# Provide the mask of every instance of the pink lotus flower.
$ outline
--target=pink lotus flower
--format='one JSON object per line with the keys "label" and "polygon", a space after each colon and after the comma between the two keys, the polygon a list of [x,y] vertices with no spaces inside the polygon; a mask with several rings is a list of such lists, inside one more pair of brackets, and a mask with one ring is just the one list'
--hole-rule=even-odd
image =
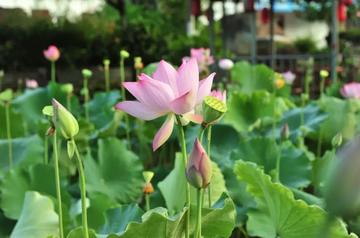
{"label": "pink lotus flower", "polygon": [[[206,48],[192,48],[190,51],[190,58],[195,58],[198,64],[200,71],[202,71],[206,70],[208,66],[214,63],[214,59],[212,55],[211,57],[210,49]],[[185,57],[183,58],[188,58],[189,60],[189,57]]]}
{"label": "pink lotus flower", "polygon": [[296,77],[296,75],[290,71],[288,71],[283,73],[282,74],[283,78],[284,78],[286,83],[288,84],[292,84],[294,81]]}
{"label": "pink lotus flower", "polygon": [[50,61],[54,62],[58,60],[60,56],[60,52],[58,48],[56,46],[52,45],[51,44],[48,48],[48,49],[43,51],[44,57]]}
{"label": "pink lotus flower", "polygon": [[145,120],[152,120],[167,114],[167,118],[162,126],[153,139],[153,149],[154,151],[167,141],[173,131],[173,127],[175,120],[175,115],[183,115],[190,119],[197,119],[192,113],[196,105],[201,104],[205,96],[209,95],[215,73],[213,73],[203,80],[199,81],[199,71],[196,59],[193,58],[181,65],[177,71],[168,63],[162,60],[158,65],[156,70],[152,78],[145,74],[140,74],[138,82],[126,82],[122,85],[138,100],[134,101],[124,101],[117,104],[116,109],[122,110],[135,117]]}
{"label": "pink lotus flower", "polygon": [[38,88],[38,82],[36,80],[32,79],[26,79],[25,83],[27,88],[33,89]]}
{"label": "pink lotus flower", "polygon": [[351,82],[353,83],[344,84],[340,91],[341,95],[346,98],[353,98],[360,99],[360,83],[355,82]]}
{"label": "pink lotus flower", "polygon": [[191,155],[190,155],[188,164],[186,170],[186,176],[189,183],[196,188],[205,188],[209,185],[212,175],[212,169],[211,162],[203,147],[198,139],[196,139]]}

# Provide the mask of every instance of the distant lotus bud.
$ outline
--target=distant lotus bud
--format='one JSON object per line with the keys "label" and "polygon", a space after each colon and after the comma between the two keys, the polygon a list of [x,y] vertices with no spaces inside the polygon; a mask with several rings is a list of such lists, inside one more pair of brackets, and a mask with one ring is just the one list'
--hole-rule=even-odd
{"label": "distant lotus bud", "polygon": [[331,143],[332,143],[333,148],[336,148],[341,146],[342,142],[342,135],[341,133],[337,133],[332,139]]}
{"label": "distant lotus bud", "polygon": [[296,79],[296,75],[290,71],[288,71],[282,74],[282,75],[286,83],[290,85],[293,84],[294,80]]}
{"label": "distant lotus bud", "polygon": [[275,87],[278,89],[280,89],[284,87],[285,85],[285,81],[282,75],[283,74],[275,73]]}
{"label": "distant lotus bud", "polygon": [[151,181],[154,175],[154,172],[150,171],[144,171],[143,174],[144,179],[146,183],[152,182]]}
{"label": "distant lotus bud", "polygon": [[358,215],[360,210],[360,187],[359,183],[360,179],[360,175],[359,171],[360,165],[360,137],[356,137],[353,141],[346,145],[336,156],[333,160],[333,163],[327,178],[325,185],[325,198],[327,210],[333,215],[344,216],[351,216]]}
{"label": "distant lotus bud", "polygon": [[73,85],[70,83],[66,83],[68,84],[64,84],[61,86],[61,90],[68,95],[73,93],[74,89]]}
{"label": "distant lotus bud", "polygon": [[204,124],[208,124],[207,125],[216,123],[224,115],[227,110],[226,101],[226,91],[222,92],[218,90],[219,91],[212,91],[210,95],[210,96],[205,97],[203,103],[203,120]]}
{"label": "distant lotus bud", "polygon": [[57,130],[61,131],[62,135],[67,139],[71,139],[76,135],[78,134],[79,130],[79,126],[77,121],[73,115],[63,106],[56,100],[52,98],[53,114],[53,122]]}
{"label": "distant lotus bud", "polygon": [[197,139],[196,138],[192,152],[189,158],[188,163],[186,170],[186,176],[189,183],[196,188],[206,188],[209,184],[211,180],[212,174],[212,167],[211,162],[206,153],[199,140]]}
{"label": "distant lotus bud", "polygon": [[134,67],[136,70],[140,70],[143,69],[144,66],[142,62],[142,58],[140,57],[135,57],[134,60]]}
{"label": "distant lotus bud", "polygon": [[27,88],[33,89],[38,88],[38,82],[36,80],[32,79],[26,79],[25,84]]}
{"label": "distant lotus bud", "polygon": [[287,140],[289,137],[290,132],[289,131],[289,127],[287,123],[285,123],[281,129],[281,139],[283,140]]}
{"label": "distant lotus bud", "polygon": [[320,70],[320,76],[323,78],[327,78],[329,76],[329,72],[326,70]]}
{"label": "distant lotus bud", "polygon": [[44,57],[50,61],[54,62],[58,60],[60,56],[60,52],[58,48],[56,46],[52,45],[51,44],[48,48],[48,49],[43,51]]}
{"label": "distant lotus bud", "polygon": [[125,50],[121,50],[120,53],[121,58],[128,58],[130,56],[129,52],[128,52]]}
{"label": "distant lotus bud", "polygon": [[88,79],[89,78],[92,76],[92,71],[88,69],[82,69],[82,73],[83,77]]}
{"label": "distant lotus bud", "polygon": [[231,70],[233,68],[234,64],[234,62],[232,60],[228,59],[221,59],[219,62],[219,67],[224,70]]}
{"label": "distant lotus bud", "polygon": [[109,67],[110,63],[110,60],[109,59],[105,59],[104,58],[103,63],[105,67]]}

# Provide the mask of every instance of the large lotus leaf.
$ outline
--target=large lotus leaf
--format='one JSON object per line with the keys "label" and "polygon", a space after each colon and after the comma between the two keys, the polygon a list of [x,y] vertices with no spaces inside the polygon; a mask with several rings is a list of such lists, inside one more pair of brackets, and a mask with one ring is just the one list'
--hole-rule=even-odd
{"label": "large lotus leaf", "polygon": [[[43,142],[38,136],[34,135],[33,136],[22,138],[16,138],[12,139],[13,163],[13,167],[26,167],[32,164],[43,161],[44,152],[43,151]],[[2,154],[0,162],[0,177],[4,172],[8,170],[9,167],[8,140],[4,139],[0,139],[0,150]]]}
{"label": "large lotus leaf", "polygon": [[[54,169],[51,165],[37,164],[26,170],[24,169],[10,170],[5,176],[1,184],[0,189],[2,197],[1,202],[1,207],[7,217],[14,219],[18,219],[21,213],[21,209],[24,199],[26,191],[36,191],[56,198]],[[64,187],[62,189],[62,198],[63,202],[69,204],[70,202],[70,198]]]}
{"label": "large lotus leaf", "polygon": [[[165,179],[158,183],[158,186],[165,200],[168,209],[170,214],[174,214],[182,210],[186,200],[186,179],[184,165],[181,153],[177,153],[174,168]],[[210,191],[211,201],[212,205],[219,199],[222,193],[226,191],[225,182],[222,173],[217,164],[213,162],[212,165],[212,169],[213,175],[211,181],[211,187]],[[195,188],[191,187],[192,200],[191,202],[195,204],[196,202],[196,193]],[[204,196],[205,205],[208,206],[209,197],[207,191]]]}
{"label": "large lotus leaf", "polygon": [[128,205],[123,205],[119,207],[112,208],[106,211],[105,216],[106,220],[103,226],[99,229],[98,233],[101,234],[117,234],[119,235],[124,232],[129,222],[136,222],[140,223],[141,222],[141,218],[144,213],[138,206],[137,204],[130,204]]}
{"label": "large lotus leaf", "polygon": [[[27,129],[23,119],[20,113],[13,110],[12,106],[10,106],[9,114],[10,124],[10,131],[12,138],[21,137],[25,135],[26,129]],[[0,122],[1,120],[0,127],[0,138],[7,138],[7,134],[6,119],[5,109],[4,105],[0,104]]]}
{"label": "large lotus leaf", "polygon": [[38,193],[39,192],[30,191],[26,193],[23,205],[22,206],[21,214],[17,223],[11,234],[10,238],[38,238],[43,237],[58,236],[58,216],[54,210],[54,207],[51,199]]}
{"label": "large lotus leaf", "polygon": [[[309,238],[316,238],[321,237],[327,217],[326,212],[319,207],[314,205],[307,205],[303,200],[295,200],[293,194],[289,189],[278,183],[271,182],[271,178],[253,163],[238,161],[235,166],[235,173],[239,181],[247,183],[247,191],[254,197],[257,204],[256,209],[248,210],[248,214],[247,230],[250,236],[269,238],[279,237],[294,238],[306,237]],[[343,223],[339,220],[335,219],[329,228],[329,237],[339,238],[346,237],[358,237],[355,235],[348,235],[347,231]]]}
{"label": "large lotus leaf", "polygon": [[119,101],[120,97],[119,91],[112,91],[110,92],[101,92],[95,93],[93,98],[88,104],[89,109],[90,121],[94,124],[97,129],[100,129],[106,127],[113,120],[114,114],[114,105]]}
{"label": "large lotus leaf", "polygon": [[85,159],[85,172],[87,180],[87,188],[88,192],[99,192],[105,194],[114,200],[123,203],[129,203],[139,198],[142,193],[143,179],[142,174],[143,168],[142,163],[138,157],[126,148],[126,146],[124,142],[115,138],[108,138],[98,140],[98,162],[91,158]]}
{"label": "large lotus leaf", "polygon": [[352,138],[355,134],[357,132],[358,120],[360,109],[360,101],[352,99],[350,100],[343,100],[336,98],[323,96],[318,102],[319,107],[328,114],[327,119],[322,123],[320,128],[323,141],[329,143],[330,143],[332,139],[337,133],[341,133],[344,139],[348,140]]}
{"label": "large lotus leaf", "polygon": [[237,92],[233,92],[230,96],[228,104],[228,110],[224,117],[224,123],[231,125],[240,132],[247,131],[252,128],[254,124],[260,120],[261,124],[265,126],[271,124],[273,120],[279,121],[282,115],[282,114],[292,106],[290,102],[285,99],[275,96],[265,91],[258,91],[249,95],[243,94]]}
{"label": "large lotus leaf", "polygon": [[[275,132],[276,138],[280,138],[280,133],[283,125],[288,124],[289,128],[289,138],[295,142],[298,137],[307,135],[303,133],[311,133],[315,132],[319,129],[320,125],[328,116],[326,113],[322,112],[318,106],[314,103],[310,103],[304,108],[295,108],[285,112]],[[301,115],[303,113],[303,123],[301,126]],[[272,134],[272,130],[269,130],[268,134]],[[302,125],[305,130],[300,129]]]}
{"label": "large lotus leaf", "polygon": [[[122,235],[118,235],[112,234],[107,237],[110,238],[139,238],[137,237],[148,238],[158,237],[161,238],[179,238],[183,236],[185,225],[185,218],[186,211],[183,211],[174,216],[169,216],[166,209],[157,208],[149,211],[142,216],[142,223],[134,222],[130,222]],[[223,196],[220,200],[216,202],[212,208],[202,208],[202,234],[204,238],[228,237],[230,236],[235,224],[235,209],[233,203],[230,198]],[[195,227],[195,218],[196,220],[195,206],[192,206],[190,229],[190,234],[193,234]]]}
{"label": "large lotus leaf", "polygon": [[262,90],[273,91],[273,80],[274,74],[273,70],[265,65],[252,65],[245,61],[240,61],[242,62],[237,62],[234,66],[231,71],[231,77],[232,81],[240,83],[239,91],[246,93],[252,93],[258,90]]}

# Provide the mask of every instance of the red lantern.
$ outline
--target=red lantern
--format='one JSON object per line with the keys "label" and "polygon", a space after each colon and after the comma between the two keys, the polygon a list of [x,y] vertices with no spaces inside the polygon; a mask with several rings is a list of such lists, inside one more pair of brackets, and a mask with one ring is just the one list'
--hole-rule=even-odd
{"label": "red lantern", "polygon": [[338,5],[337,11],[338,19],[339,22],[345,22],[347,18],[347,9],[346,5],[342,2]]}
{"label": "red lantern", "polygon": [[261,11],[261,23],[263,24],[267,24],[269,22],[270,14],[269,9],[267,8],[263,8]]}
{"label": "red lantern", "polygon": [[201,0],[192,0],[191,2],[191,6],[192,14],[193,16],[198,17],[201,15]]}

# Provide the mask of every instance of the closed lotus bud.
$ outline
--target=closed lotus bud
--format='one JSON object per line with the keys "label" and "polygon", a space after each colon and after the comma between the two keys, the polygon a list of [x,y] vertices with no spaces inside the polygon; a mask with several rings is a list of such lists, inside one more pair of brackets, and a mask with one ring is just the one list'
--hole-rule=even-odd
{"label": "closed lotus bud", "polygon": [[342,135],[341,133],[337,133],[332,139],[332,142],[331,140],[333,148],[336,148],[341,146],[342,142]]}
{"label": "closed lotus bud", "polygon": [[211,162],[206,153],[199,140],[197,139],[196,138],[192,152],[188,161],[188,164],[186,170],[186,176],[189,183],[196,188],[200,189],[201,188],[206,188],[209,184],[211,180],[212,174],[212,169]]}
{"label": "closed lotus bud", "polygon": [[290,132],[289,131],[289,127],[287,123],[285,123],[281,129],[281,139],[283,140],[287,140],[289,137]]}
{"label": "closed lotus bud", "polygon": [[83,69],[82,72],[83,77],[86,78],[90,78],[92,75],[92,71],[88,69]]}
{"label": "closed lotus bud", "polygon": [[121,58],[128,58],[130,56],[129,52],[128,52],[125,50],[121,50],[120,53]]}
{"label": "closed lotus bud", "polygon": [[329,72],[326,70],[320,70],[320,76],[323,78],[327,78],[329,76]]}
{"label": "closed lotus bud", "polygon": [[76,135],[78,134],[79,130],[79,126],[77,121],[73,115],[63,106],[56,100],[52,98],[53,114],[53,122],[57,130],[61,132],[65,139],[71,139]]}
{"label": "closed lotus bud", "polygon": [[142,58],[140,57],[135,57],[134,60],[134,67],[136,70],[140,70],[143,69],[144,66],[142,62]]}
{"label": "closed lotus bud", "polygon": [[221,59],[219,62],[219,67],[224,70],[231,70],[233,68],[234,64],[234,62],[232,60],[228,59]]}
{"label": "closed lotus bud", "polygon": [[48,49],[43,51],[44,57],[50,61],[54,62],[58,60],[60,56],[60,52],[58,48],[56,46],[52,45],[51,44],[48,48]]}
{"label": "closed lotus bud", "polygon": [[325,184],[325,199],[327,208],[330,213],[334,215],[348,217],[358,215],[360,210],[360,175],[359,171],[360,165],[360,137],[356,137],[353,141],[348,144],[340,151],[334,159],[332,168],[329,173]]}
{"label": "closed lotus bud", "polygon": [[74,89],[72,84],[70,83],[66,83],[68,84],[63,84],[61,87],[62,91],[66,93],[67,95],[72,94]]}
{"label": "closed lotus bud", "polygon": [[212,91],[210,95],[210,96],[205,97],[203,103],[203,123],[206,125],[214,124],[215,123],[219,120],[220,120],[227,110],[226,101],[226,91],[222,92],[218,90],[219,91]]}

